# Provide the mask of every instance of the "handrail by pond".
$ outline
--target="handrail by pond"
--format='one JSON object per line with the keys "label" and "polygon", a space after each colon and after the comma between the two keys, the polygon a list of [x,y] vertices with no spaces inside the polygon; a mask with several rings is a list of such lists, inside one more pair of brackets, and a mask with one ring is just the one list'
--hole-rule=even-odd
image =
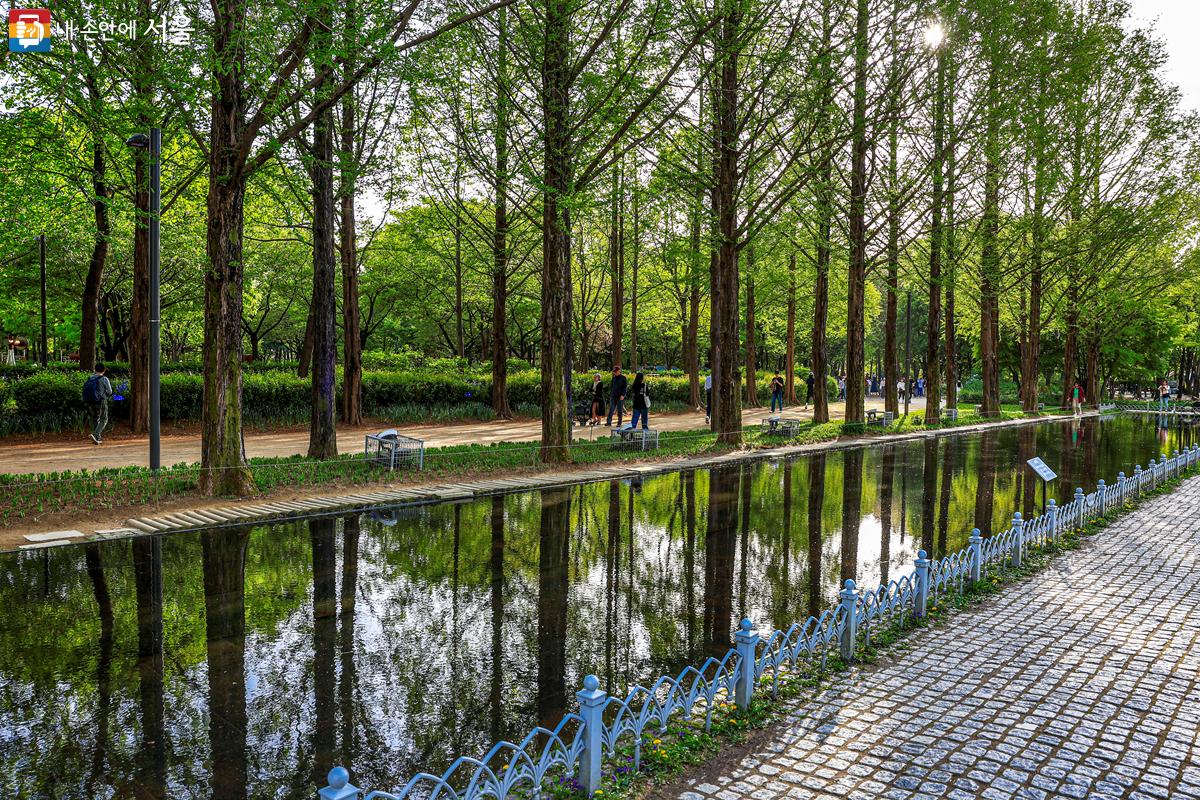
{"label": "handrail by pond", "polygon": [[986,539],[973,529],[967,548],[933,561],[921,550],[912,573],[869,591],[860,591],[853,580],[846,580],[838,605],[787,629],[760,636],[749,619],[742,619],[733,647],[721,658],[711,657],[698,667],[687,667],[675,677],[662,676],[647,686],[634,686],[622,699],[602,691],[598,677],[589,674],[577,696],[579,712],[567,714],[553,730],[538,726],[519,742],[498,742],[480,759],[460,757],[443,774],[418,773],[394,791],[366,791],[351,785],[349,771],[337,765],[328,773],[328,785],[318,791],[319,800],[504,800],[539,796],[551,781],[571,783],[591,797],[601,786],[604,763],[612,762],[623,740],[632,748],[632,770],[640,769],[643,734],[665,731],[672,721],[702,720],[706,730],[711,727],[715,710],[730,705],[747,710],[757,690],[777,691],[781,674],[802,662],[824,668],[831,650],[851,662],[861,634],[868,645],[873,628],[883,623],[926,616],[930,601],[979,581],[986,572],[1006,564],[1020,567],[1030,547],[1052,544],[1064,533],[1081,527],[1200,464],[1199,443],[1126,474],[1122,472],[1111,486],[1101,480],[1089,495],[1077,487],[1072,500],[1061,507],[1049,499],[1045,514],[1026,521],[1016,512],[1011,527]]}

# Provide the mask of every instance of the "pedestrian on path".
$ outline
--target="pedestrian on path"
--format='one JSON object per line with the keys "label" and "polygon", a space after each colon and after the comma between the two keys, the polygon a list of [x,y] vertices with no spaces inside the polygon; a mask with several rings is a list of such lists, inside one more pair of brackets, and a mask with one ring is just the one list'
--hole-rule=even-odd
{"label": "pedestrian on path", "polygon": [[1164,377],[1158,387],[1158,391],[1160,402],[1159,410],[1164,412],[1169,410],[1171,390],[1167,381]]}
{"label": "pedestrian on path", "polygon": [[783,411],[783,401],[784,381],[779,370],[776,371],[770,383],[771,397],[771,411],[773,414],[776,410]]}
{"label": "pedestrian on path", "polygon": [[604,387],[600,373],[595,373],[593,379],[592,394],[591,415],[589,420],[589,424],[594,426],[599,424],[605,412],[604,397]]}
{"label": "pedestrian on path", "polygon": [[640,419],[642,430],[648,429],[648,412],[651,404],[647,385],[643,373],[639,371],[635,375],[631,389],[632,403],[632,412],[630,428],[636,428]]}
{"label": "pedestrian on path", "polygon": [[806,411],[808,406],[812,402],[813,394],[816,380],[813,372],[810,371],[806,379],[806,394],[804,407]]}
{"label": "pedestrian on path", "polygon": [[1073,415],[1077,417],[1081,415],[1082,404],[1083,400],[1082,389],[1079,383],[1076,381],[1071,391],[1071,402]]}
{"label": "pedestrian on path", "polygon": [[111,383],[106,375],[106,366],[102,363],[96,363],[93,374],[86,380],[83,389],[83,400],[88,409],[89,418],[94,423],[90,437],[94,444],[98,445],[102,443],[103,433],[108,424],[108,404],[113,395],[113,389]]}
{"label": "pedestrian on path", "polygon": [[706,376],[704,384],[705,390],[705,423],[710,424],[711,401],[712,389],[712,376],[710,371]]}
{"label": "pedestrian on path", "polygon": [[610,389],[610,402],[607,417],[607,426],[612,427],[614,410],[617,414],[617,425],[622,426],[625,407],[624,403],[628,388],[628,380],[622,373],[622,367],[618,364],[613,367],[613,374]]}

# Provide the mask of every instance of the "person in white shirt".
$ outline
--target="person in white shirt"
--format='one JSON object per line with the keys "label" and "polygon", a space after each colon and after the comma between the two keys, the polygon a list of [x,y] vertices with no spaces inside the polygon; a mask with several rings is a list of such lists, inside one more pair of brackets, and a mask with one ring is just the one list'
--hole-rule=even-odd
{"label": "person in white shirt", "polygon": [[710,372],[706,377],[704,382],[705,394],[705,420],[706,424],[709,424],[710,420],[711,398],[712,390],[712,376]]}

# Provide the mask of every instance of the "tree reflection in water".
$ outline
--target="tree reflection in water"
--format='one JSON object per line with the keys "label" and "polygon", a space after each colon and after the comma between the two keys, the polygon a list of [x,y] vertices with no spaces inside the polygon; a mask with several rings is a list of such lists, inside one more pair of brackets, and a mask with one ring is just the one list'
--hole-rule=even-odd
{"label": "tree reflection in water", "polygon": [[828,608],[845,576],[867,585],[908,573],[919,546],[939,555],[962,546],[973,524],[990,534],[1006,515],[1035,501],[1022,461],[1033,452],[1064,476],[1052,487],[1060,501],[1095,477],[1108,477],[1194,440],[1194,431],[1173,427],[1164,446],[1153,418],[1010,429],[707,471],[701,470],[381,513],[258,529],[226,529],[0,556],[0,728],[7,732],[0,767],[19,781],[14,796],[87,800],[99,796],[238,800],[252,796],[309,800],[332,762],[348,763],[370,785],[393,786],[416,769],[440,770],[459,754],[480,755],[495,739],[519,737],[535,724],[554,725],[570,707],[581,675],[594,670],[614,692],[727,649],[740,612],[762,627],[781,626]]}

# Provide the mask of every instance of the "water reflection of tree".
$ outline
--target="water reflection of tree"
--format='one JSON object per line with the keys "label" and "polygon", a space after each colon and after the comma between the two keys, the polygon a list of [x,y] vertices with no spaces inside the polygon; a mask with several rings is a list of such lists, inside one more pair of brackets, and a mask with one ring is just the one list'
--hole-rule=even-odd
{"label": "water reflection of tree", "polygon": [[162,540],[160,536],[134,538],[131,543],[136,599],[139,697],[142,737],[137,759],[137,775],[132,789],[136,798],[150,800],[163,800],[166,796],[166,749],[164,688]]}
{"label": "water reflection of tree", "polygon": [[808,571],[808,587],[809,615],[818,615],[823,609],[823,591],[821,571],[822,563],[822,540],[823,536],[822,517],[822,506],[824,497],[826,458],[825,453],[816,453],[808,458],[808,513],[807,517]]}
{"label": "water reflection of tree", "polygon": [[490,558],[491,570],[491,689],[491,735],[494,742],[506,738],[503,701],[503,655],[504,589],[504,568],[505,528],[504,496],[498,494],[491,497],[490,512],[491,552]]}
{"label": "water reflection of tree", "polygon": [[352,763],[357,747],[354,694],[357,674],[356,663],[355,617],[358,587],[359,555],[359,543],[361,532],[361,517],[356,514],[345,518],[343,522],[343,545],[342,576],[340,592],[339,635],[340,671],[338,687],[341,727],[339,763]]}
{"label": "water reflection of tree", "polygon": [[710,472],[708,514],[705,539],[705,597],[704,636],[706,652],[721,656],[731,645],[733,598],[733,576],[737,531],[737,508],[739,489],[739,472],[734,469],[716,469]]}
{"label": "water reflection of tree", "polygon": [[332,518],[319,518],[308,521],[312,557],[313,667],[314,715],[311,778],[312,784],[317,787],[324,786],[323,778],[333,760],[336,741],[336,690],[335,650],[337,635],[336,546],[336,521]]}
{"label": "water reflection of tree", "polygon": [[842,534],[841,545],[841,582],[848,580],[858,580],[858,556],[861,521],[861,512],[864,454],[864,450],[859,447],[844,451],[843,458]]}
{"label": "water reflection of tree", "polygon": [[984,431],[980,437],[980,447],[977,467],[978,473],[975,502],[975,525],[984,536],[990,536],[992,532],[995,484],[997,469],[997,451],[998,434],[993,431]]}
{"label": "water reflection of tree", "polygon": [[930,555],[934,552],[934,533],[936,520],[935,511],[935,505],[937,498],[938,460],[938,439],[933,437],[926,437],[923,442],[921,524],[922,532],[920,548]]}
{"label": "water reflection of tree", "polygon": [[84,789],[92,796],[97,795],[96,788],[105,777],[105,763],[108,753],[110,716],[112,711],[111,692],[111,675],[114,619],[112,602],[98,544],[89,544],[84,547],[87,570],[91,583],[100,625],[99,646],[96,670],[97,704],[96,717],[96,731],[91,768]]}
{"label": "water reflection of tree", "polygon": [[247,796],[247,719],[245,673],[245,562],[248,533],[247,529],[217,529],[201,535],[209,693],[208,702],[211,775],[210,784],[213,800],[236,800]]}
{"label": "water reflection of tree", "polygon": [[568,577],[568,547],[570,524],[570,489],[551,489],[542,491],[539,533],[539,563],[537,644],[538,650],[537,713],[542,725],[552,728],[561,720],[566,704],[566,665]]}
{"label": "water reflection of tree", "polygon": [[948,437],[942,449],[942,461],[939,496],[939,509],[936,547],[930,552],[940,557],[946,555],[948,551],[948,532],[950,517],[950,503],[952,490],[953,474],[958,452],[958,437]]}
{"label": "water reflection of tree", "polygon": [[881,460],[880,502],[881,538],[880,563],[880,582],[886,585],[889,580],[890,558],[891,558],[890,543],[892,531],[892,513],[896,456],[897,447],[893,445],[884,447]]}

